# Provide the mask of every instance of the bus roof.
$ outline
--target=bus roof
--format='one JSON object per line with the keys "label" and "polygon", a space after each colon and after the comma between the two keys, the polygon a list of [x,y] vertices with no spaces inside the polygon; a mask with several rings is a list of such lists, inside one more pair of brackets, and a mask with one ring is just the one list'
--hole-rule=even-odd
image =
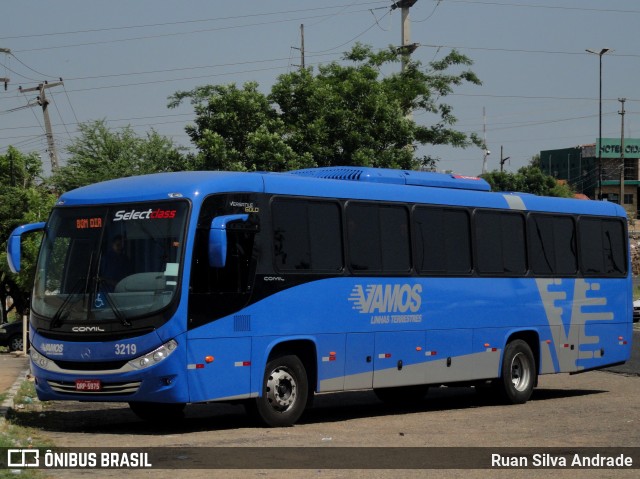
{"label": "bus roof", "polygon": [[490,191],[490,186],[484,179],[476,177],[431,172],[364,167],[329,167],[327,168],[315,168],[290,171],[291,174],[316,178],[366,182],[431,187],[476,190],[481,191]]}
{"label": "bus roof", "polygon": [[488,192],[485,180],[437,173],[413,172],[402,170],[379,170],[372,168],[321,168],[281,173],[251,172],[216,172],[210,171],[162,173],[117,179],[86,186],[63,194],[57,204],[66,206],[149,201],[173,198],[187,198],[197,203],[209,194],[229,192],[263,193],[331,198],[424,203],[447,205],[473,206],[502,209],[527,210],[613,216],[627,216],[619,205],[608,202],[545,197],[522,193]]}

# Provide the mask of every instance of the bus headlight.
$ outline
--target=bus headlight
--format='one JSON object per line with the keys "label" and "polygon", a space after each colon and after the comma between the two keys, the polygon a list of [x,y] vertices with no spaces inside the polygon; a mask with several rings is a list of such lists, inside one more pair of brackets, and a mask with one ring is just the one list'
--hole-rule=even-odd
{"label": "bus headlight", "polygon": [[32,347],[30,351],[30,353],[31,361],[36,365],[43,369],[48,369],[49,361],[49,359],[39,353]]}
{"label": "bus headlight", "polygon": [[166,359],[177,347],[177,343],[175,340],[171,340],[155,350],[150,352],[145,355],[128,362],[128,365],[133,368],[139,370],[152,366]]}

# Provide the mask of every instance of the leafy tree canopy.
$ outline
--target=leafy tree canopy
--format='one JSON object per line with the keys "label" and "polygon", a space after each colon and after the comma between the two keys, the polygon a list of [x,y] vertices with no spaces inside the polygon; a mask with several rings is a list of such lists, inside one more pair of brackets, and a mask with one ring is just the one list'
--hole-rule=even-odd
{"label": "leafy tree canopy", "polygon": [[492,191],[508,191],[530,193],[543,196],[565,197],[570,198],[574,196],[574,192],[569,185],[558,183],[554,177],[545,174],[536,166],[526,166],[521,168],[515,173],[501,172],[496,170],[485,174],[481,176],[491,185]]}
{"label": "leafy tree canopy", "polygon": [[21,271],[17,276],[10,272],[6,256],[6,242],[13,229],[22,224],[45,221],[55,201],[55,197],[42,182],[42,164],[37,154],[24,154],[10,146],[5,155],[0,155],[0,237],[3,241],[0,245],[0,319],[6,319],[6,297],[11,296],[13,300],[13,306],[18,314],[24,314],[28,308],[30,292],[35,272],[35,262],[40,240],[39,235],[29,235],[23,239],[22,246],[23,259]]}
{"label": "leafy tree canopy", "polygon": [[107,127],[104,120],[79,124],[79,134],[67,148],[70,155],[66,165],[57,169],[53,174],[50,181],[58,191],[66,191],[90,184],[115,178],[167,171],[176,171],[189,169],[188,160],[171,141],[153,130],[144,137],[140,137],[129,127],[114,132]]}
{"label": "leafy tree canopy", "polygon": [[[187,98],[195,108],[196,120],[185,129],[198,149],[197,168],[248,171],[257,170],[280,171],[303,167],[353,165],[409,169],[433,165],[433,158],[415,158],[413,146],[427,144],[463,147],[482,144],[475,135],[469,136],[452,128],[456,121],[450,106],[440,101],[463,83],[481,84],[475,74],[469,70],[451,73],[455,69],[465,68],[472,63],[467,57],[454,51],[441,60],[432,62],[425,68],[418,62],[409,62],[403,72],[383,75],[384,68],[400,61],[401,57],[394,47],[375,53],[370,47],[357,44],[344,58],[346,64],[332,63],[319,67],[317,74],[309,67],[280,76],[268,95],[260,92],[257,83],[247,83],[241,89],[234,85],[210,85],[176,93],[170,97],[169,107],[177,107]],[[431,114],[434,121],[430,126],[417,125],[407,114],[412,111],[422,111]]]}

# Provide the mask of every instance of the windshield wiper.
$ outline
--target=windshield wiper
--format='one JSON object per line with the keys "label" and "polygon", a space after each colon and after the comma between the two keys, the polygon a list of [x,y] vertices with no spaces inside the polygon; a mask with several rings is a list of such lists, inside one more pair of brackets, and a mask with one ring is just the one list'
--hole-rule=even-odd
{"label": "windshield wiper", "polygon": [[[78,279],[67,295],[66,297],[52,318],[50,326],[50,330],[54,328],[59,327],[63,324],[63,320],[62,315],[66,310],[72,299],[79,291],[84,283],[85,278],[78,278]],[[68,317],[68,312],[65,318]]]}
{"label": "windshield wiper", "polygon": [[113,312],[116,318],[125,326],[129,327],[132,325],[131,323],[117,306],[107,288],[100,290],[100,284],[107,284],[107,281],[103,278],[99,276],[96,276],[96,282],[97,288],[96,295],[100,294],[104,295],[106,302]]}

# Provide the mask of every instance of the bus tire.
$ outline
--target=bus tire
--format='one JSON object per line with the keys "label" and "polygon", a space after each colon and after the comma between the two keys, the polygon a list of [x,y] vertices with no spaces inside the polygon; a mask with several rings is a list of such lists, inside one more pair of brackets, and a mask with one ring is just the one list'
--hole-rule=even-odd
{"label": "bus tire", "polygon": [[412,386],[407,386],[383,388],[375,388],[374,393],[378,399],[388,404],[395,405],[402,405],[415,404],[423,400],[427,394],[429,389],[429,385],[410,385]]}
{"label": "bus tire", "polygon": [[152,422],[158,421],[163,422],[170,421],[170,422],[180,420],[184,418],[184,409],[187,404],[181,403],[165,403],[143,402],[129,402],[130,409],[142,420]]}
{"label": "bus tire", "polygon": [[291,426],[296,423],[303,413],[306,407],[309,391],[307,373],[301,360],[296,355],[282,355],[271,360],[267,363],[263,380],[262,395],[255,399],[255,412],[261,422],[270,427],[282,427]]}
{"label": "bus tire", "polygon": [[499,385],[504,400],[510,404],[523,404],[531,397],[536,381],[537,371],[534,356],[527,342],[517,339],[507,344],[504,353],[502,364],[502,371]]}

